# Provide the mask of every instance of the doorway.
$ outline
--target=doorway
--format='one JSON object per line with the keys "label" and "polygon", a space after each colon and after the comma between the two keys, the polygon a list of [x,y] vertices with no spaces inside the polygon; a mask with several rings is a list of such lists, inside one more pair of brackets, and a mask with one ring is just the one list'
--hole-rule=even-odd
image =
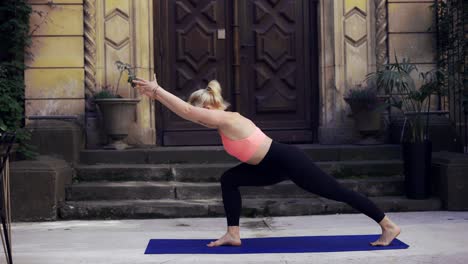
{"label": "doorway", "polygon": [[[216,79],[221,83],[223,96],[232,105],[227,111],[235,111],[250,119],[268,135],[277,141],[289,143],[314,143],[317,138],[319,93],[318,95],[317,1],[301,0],[235,0],[231,1],[217,0],[157,0],[153,2],[157,17],[154,19],[155,39],[155,66],[159,81],[165,89],[186,101],[191,93],[197,89],[204,88],[210,80]],[[157,128],[157,145],[167,146],[188,145],[220,145],[221,141],[217,131],[182,119],[158,102],[156,108]]]}

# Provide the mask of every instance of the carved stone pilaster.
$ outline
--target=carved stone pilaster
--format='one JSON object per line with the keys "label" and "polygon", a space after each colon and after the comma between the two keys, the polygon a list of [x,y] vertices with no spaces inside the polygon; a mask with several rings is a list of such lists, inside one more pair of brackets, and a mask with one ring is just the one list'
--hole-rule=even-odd
{"label": "carved stone pilaster", "polygon": [[[96,34],[95,29],[96,25],[95,8],[95,0],[84,0],[84,59],[85,83],[85,91],[87,96],[91,96],[95,90],[96,82],[96,71],[95,67],[96,63]],[[87,108],[91,106],[87,106]]]}
{"label": "carved stone pilaster", "polygon": [[96,0],[84,0],[83,4],[84,36],[84,62],[85,92],[86,138],[86,148],[94,148],[98,147],[103,143],[105,143],[105,137],[102,131],[99,127],[99,123],[95,112],[96,110],[96,105],[92,102],[93,94],[97,91],[96,86],[96,63],[97,59],[96,30],[95,32],[96,24]]}
{"label": "carved stone pilaster", "polygon": [[135,119],[130,128],[129,134],[125,142],[132,145],[149,144],[155,144],[155,117],[154,102],[147,97],[139,95],[127,82],[126,73],[121,79],[117,68],[114,63],[118,60],[128,63],[134,66],[136,75],[141,78],[150,79],[154,73],[153,58],[153,19],[157,19],[153,14],[153,0],[92,0],[95,4],[95,16],[96,61],[95,74],[96,90],[100,90],[101,86],[111,85],[115,87],[119,81],[119,93],[122,97],[129,98],[142,98],[137,106]]}
{"label": "carved stone pilaster", "polygon": [[376,45],[375,49],[376,53],[376,61],[377,67],[378,67],[388,62],[388,52],[387,41],[388,31],[387,24],[388,26],[387,19],[387,0],[375,0],[376,12]]}

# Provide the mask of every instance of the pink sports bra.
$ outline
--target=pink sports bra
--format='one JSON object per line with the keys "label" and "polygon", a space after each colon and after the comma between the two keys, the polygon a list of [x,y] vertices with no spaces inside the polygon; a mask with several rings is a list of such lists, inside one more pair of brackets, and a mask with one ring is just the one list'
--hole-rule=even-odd
{"label": "pink sports bra", "polygon": [[225,150],[231,155],[235,157],[241,161],[244,162],[250,159],[266,137],[267,137],[257,125],[255,131],[251,135],[246,138],[237,140],[232,140],[227,137],[220,131],[219,131],[222,141]]}

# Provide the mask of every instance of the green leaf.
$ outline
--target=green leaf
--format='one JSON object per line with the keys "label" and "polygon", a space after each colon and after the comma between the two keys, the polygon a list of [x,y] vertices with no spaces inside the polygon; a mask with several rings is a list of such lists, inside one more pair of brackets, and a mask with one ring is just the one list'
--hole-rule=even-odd
{"label": "green leaf", "polygon": [[7,131],[7,127],[4,123],[2,119],[0,119],[0,131],[5,132]]}
{"label": "green leaf", "polygon": [[[0,131],[15,131],[17,136],[15,141],[19,144],[18,153],[26,157],[31,157],[35,155],[34,148],[29,144],[30,132],[24,128],[24,71],[26,68],[24,62],[27,57],[32,55],[27,48],[31,43],[30,28],[30,16],[32,12],[31,5],[25,0],[7,1],[3,1],[0,7],[0,100]],[[35,22],[31,22],[33,27]]]}

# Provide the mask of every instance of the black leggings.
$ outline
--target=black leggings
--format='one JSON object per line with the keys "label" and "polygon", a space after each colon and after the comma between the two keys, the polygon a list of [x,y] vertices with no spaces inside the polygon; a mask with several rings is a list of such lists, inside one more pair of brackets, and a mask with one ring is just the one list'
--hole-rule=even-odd
{"label": "black leggings", "polygon": [[324,197],[330,199],[346,203],[357,210],[365,214],[378,223],[384,218],[385,214],[370,200],[366,197],[356,192],[345,188],[334,178],[318,168],[306,153],[301,149],[293,145],[286,144],[273,141],[268,152],[262,161],[258,165],[253,165],[246,163],[242,163],[224,172],[220,179],[224,206],[228,226],[238,226],[241,209],[241,198],[238,186],[263,186],[275,184],[287,179],[289,179],[297,185],[306,190]]}

